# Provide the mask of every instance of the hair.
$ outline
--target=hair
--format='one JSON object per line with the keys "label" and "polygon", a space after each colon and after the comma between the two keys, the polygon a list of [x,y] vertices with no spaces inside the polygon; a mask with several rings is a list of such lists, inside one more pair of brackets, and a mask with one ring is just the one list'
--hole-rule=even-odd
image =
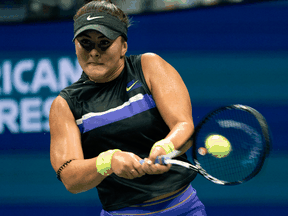
{"label": "hair", "polygon": [[73,19],[74,21],[79,17],[84,14],[92,12],[105,12],[117,18],[122,22],[126,24],[127,28],[131,25],[131,22],[129,17],[118,7],[114,4],[113,4],[111,0],[93,0],[91,1],[80,8],[75,15]]}

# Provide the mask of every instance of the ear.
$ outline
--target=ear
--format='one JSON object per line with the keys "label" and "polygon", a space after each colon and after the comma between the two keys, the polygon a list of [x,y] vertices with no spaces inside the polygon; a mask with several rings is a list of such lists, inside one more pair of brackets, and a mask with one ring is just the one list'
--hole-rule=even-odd
{"label": "ear", "polygon": [[81,46],[77,39],[76,38],[74,42],[75,48],[75,52],[77,56],[77,52],[78,48],[82,47]]}
{"label": "ear", "polygon": [[124,57],[128,49],[128,45],[126,41],[123,39],[122,46],[121,57]]}

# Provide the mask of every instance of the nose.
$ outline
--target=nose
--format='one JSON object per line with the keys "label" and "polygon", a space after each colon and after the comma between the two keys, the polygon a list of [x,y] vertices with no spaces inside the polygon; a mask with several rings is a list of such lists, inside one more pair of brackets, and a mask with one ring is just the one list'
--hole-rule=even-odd
{"label": "nose", "polygon": [[100,55],[100,53],[98,49],[99,49],[96,45],[90,52],[91,57],[99,57]]}

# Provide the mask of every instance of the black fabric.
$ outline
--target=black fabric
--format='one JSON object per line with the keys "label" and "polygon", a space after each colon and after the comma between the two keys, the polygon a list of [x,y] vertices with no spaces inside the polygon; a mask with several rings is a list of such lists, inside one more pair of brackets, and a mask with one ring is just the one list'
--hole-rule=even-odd
{"label": "black fabric", "polygon": [[122,35],[127,42],[128,38],[127,35],[128,29],[126,25],[126,24],[121,21],[116,17],[111,15],[104,12],[91,12],[93,13],[88,13],[81,16],[75,20],[74,25],[74,35],[73,42],[75,39],[80,33],[90,29],[99,31],[107,37],[113,40],[117,37],[121,35]]}
{"label": "black fabric", "polygon": [[[87,76],[84,72],[79,80],[75,83],[61,91],[60,94],[67,102],[82,133],[82,146],[85,159],[96,157],[102,152],[111,149],[120,149],[123,151],[132,152],[143,158],[148,157],[152,146],[156,142],[166,137],[170,130],[163,120],[156,106],[152,106],[154,101],[146,83],[142,70],[141,61],[141,55],[126,57],[124,71],[114,80],[107,83],[95,83],[89,80]],[[174,191],[191,182],[197,176],[194,171],[175,165],[168,172],[161,175],[146,175],[142,177],[131,180],[121,178],[113,174],[104,179],[97,187],[99,197],[104,209],[107,211],[119,209],[135,204],[141,203],[154,197]],[[122,119],[111,123],[103,125],[102,119],[98,120],[98,115],[106,114],[109,115],[115,111],[115,118],[120,118]],[[125,106],[130,113],[136,112],[139,107],[140,111],[148,103],[153,107],[131,116],[127,113],[122,117],[117,114]],[[130,98],[141,97],[143,96],[151,97],[151,101],[146,100],[138,104],[136,108],[132,106],[133,102]],[[93,128],[85,132],[90,124],[87,123],[87,113],[92,116],[96,113],[96,121],[93,120]],[[176,159],[188,162],[186,154],[180,156]]]}

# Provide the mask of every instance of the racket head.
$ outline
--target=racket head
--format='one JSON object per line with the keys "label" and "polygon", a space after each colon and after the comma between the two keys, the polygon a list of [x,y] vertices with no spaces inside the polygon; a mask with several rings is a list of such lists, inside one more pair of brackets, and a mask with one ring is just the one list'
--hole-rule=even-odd
{"label": "racket head", "polygon": [[[269,129],[265,118],[256,110],[248,106],[242,105],[229,105],[231,106],[222,107],[208,114],[198,125],[195,130],[193,137],[192,157],[194,162],[200,169],[200,173],[206,178],[211,181],[214,178],[213,182],[224,185],[235,185],[240,184],[249,180],[255,176],[260,171],[269,152],[271,143]],[[215,134],[223,136],[228,139],[231,145],[229,153],[225,156],[219,158],[212,154],[205,143],[208,137]],[[207,150],[205,153],[198,150],[203,148]]]}

